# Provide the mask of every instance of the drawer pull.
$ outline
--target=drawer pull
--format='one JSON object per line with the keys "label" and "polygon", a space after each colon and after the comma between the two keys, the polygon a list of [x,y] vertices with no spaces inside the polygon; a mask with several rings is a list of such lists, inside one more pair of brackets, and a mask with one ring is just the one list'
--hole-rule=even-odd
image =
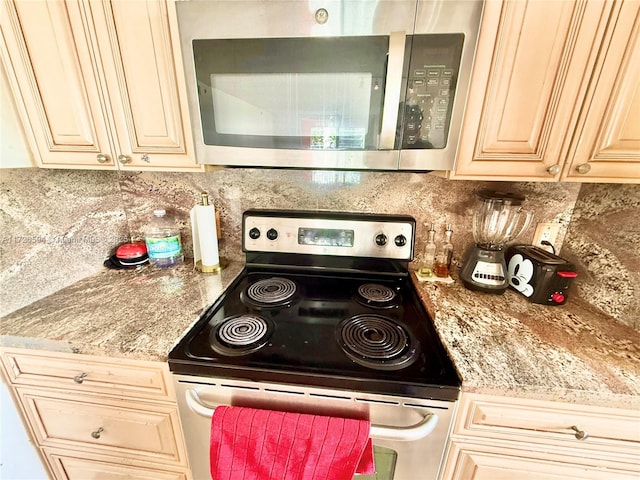
{"label": "drawer pull", "polygon": [[91,436],[95,439],[99,439],[101,435],[101,434],[104,430],[103,427],[99,427],[98,429],[92,432],[91,431]]}
{"label": "drawer pull", "polygon": [[577,426],[573,426],[569,428],[575,432],[575,438],[579,440],[585,440],[587,439],[589,435],[584,431],[580,430]]}
{"label": "drawer pull", "polygon": [[587,163],[586,163],[576,166],[576,170],[579,174],[583,175],[589,173],[589,172],[591,169],[591,165]]}
{"label": "drawer pull", "polygon": [[556,164],[557,165],[552,165],[547,168],[546,170],[550,175],[554,176],[560,173],[561,169],[561,167],[560,166]]}
{"label": "drawer pull", "polygon": [[83,372],[82,373],[74,377],[73,379],[75,383],[82,384],[84,380],[88,375],[87,373]]}

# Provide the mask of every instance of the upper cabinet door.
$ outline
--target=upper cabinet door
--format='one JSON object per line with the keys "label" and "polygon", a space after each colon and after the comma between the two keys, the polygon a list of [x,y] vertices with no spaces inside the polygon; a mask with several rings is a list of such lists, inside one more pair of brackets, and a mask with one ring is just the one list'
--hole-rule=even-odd
{"label": "upper cabinet door", "polygon": [[581,113],[570,155],[562,178],[570,181],[603,182],[627,182],[640,183],[640,3],[636,1],[627,1],[618,5],[610,23],[611,27],[602,45],[587,97],[590,101],[585,103],[585,107]]}
{"label": "upper cabinet door", "polygon": [[174,0],[28,0],[0,1],[1,24],[4,42],[0,39],[0,50],[19,102],[42,166],[61,168],[101,168],[143,170],[204,170],[194,160],[183,73],[175,67],[181,63]]}
{"label": "upper cabinet door", "polygon": [[575,109],[582,101],[613,4],[607,0],[554,0],[545,2],[517,0],[487,0],[485,8],[457,162],[452,177],[463,179],[526,180],[555,181],[559,179],[577,113]]}
{"label": "upper cabinet door", "polygon": [[40,162],[43,166],[54,166],[116,168],[113,158],[96,67],[91,56],[91,43],[84,28],[82,5],[76,2],[18,1],[0,1],[0,21],[4,42],[0,42],[3,60],[15,89],[19,91],[17,100],[26,114],[26,130],[33,143]]}
{"label": "upper cabinet door", "polygon": [[156,0],[118,1],[90,0],[89,5],[96,29],[95,33],[107,84],[117,141],[117,157],[121,169],[140,169],[164,167],[175,169],[200,169],[193,160],[189,118],[186,108],[186,93],[182,71],[175,68],[182,65],[181,58],[175,58],[179,55],[174,4]]}

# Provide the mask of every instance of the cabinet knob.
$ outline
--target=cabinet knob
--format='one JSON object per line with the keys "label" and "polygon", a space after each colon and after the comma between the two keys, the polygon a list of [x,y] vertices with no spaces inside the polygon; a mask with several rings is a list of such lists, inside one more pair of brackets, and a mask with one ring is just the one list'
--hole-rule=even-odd
{"label": "cabinet knob", "polygon": [[585,163],[577,166],[576,167],[576,171],[580,174],[587,174],[591,169],[591,168],[590,164],[586,163]]}
{"label": "cabinet knob", "polygon": [[328,11],[324,8],[319,8],[315,13],[315,19],[317,23],[321,25],[325,24],[328,20],[329,15]]}
{"label": "cabinet knob", "polygon": [[101,164],[107,163],[109,160],[108,156],[104,154],[98,154],[96,158],[97,162]]}
{"label": "cabinet knob", "polygon": [[555,164],[550,166],[546,169],[549,174],[554,176],[560,173],[561,169],[559,165]]}
{"label": "cabinet knob", "polygon": [[119,154],[121,155],[118,155],[118,162],[121,164],[126,164],[131,162],[131,158],[128,156],[123,154]]}
{"label": "cabinet knob", "polygon": [[92,432],[91,431],[91,436],[95,439],[99,439],[101,435],[101,434],[104,430],[103,427],[99,427],[98,429]]}
{"label": "cabinet knob", "polygon": [[580,430],[577,426],[573,426],[569,428],[575,432],[575,438],[579,440],[586,440],[589,436],[587,432]]}
{"label": "cabinet knob", "polygon": [[77,375],[73,378],[73,380],[75,383],[82,384],[84,380],[88,375],[87,373],[83,372],[81,374]]}
{"label": "cabinet knob", "polygon": [[145,153],[141,156],[141,160],[147,163],[149,163],[151,162],[150,157],[149,155]]}

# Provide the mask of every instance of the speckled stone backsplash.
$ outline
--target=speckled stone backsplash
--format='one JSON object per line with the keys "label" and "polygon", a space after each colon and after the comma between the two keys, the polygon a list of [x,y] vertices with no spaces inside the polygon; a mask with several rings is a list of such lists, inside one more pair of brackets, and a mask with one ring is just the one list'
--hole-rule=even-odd
{"label": "speckled stone backsplash", "polygon": [[433,222],[438,232],[436,240],[442,240],[446,222],[452,224],[455,256],[462,255],[464,247],[472,242],[471,215],[476,202],[473,192],[484,186],[517,190],[527,197],[525,208],[531,210],[535,217],[531,227],[523,234],[522,241],[531,241],[537,221],[561,221],[565,232],[580,186],[568,184],[517,183],[513,184],[451,181],[429,174],[362,172],[301,171],[262,169],[227,169],[204,174],[138,173],[121,174],[121,185],[130,231],[137,236],[154,208],[163,207],[181,224],[186,254],[192,254],[189,222],[189,210],[200,198],[200,191],[207,191],[221,215],[221,229],[224,238],[220,243],[221,256],[242,260],[241,243],[241,213],[250,208],[265,208],[387,213],[412,215],[418,222],[416,254],[419,260],[427,229],[423,224]]}
{"label": "speckled stone backsplash", "polygon": [[[636,256],[620,263],[625,272],[617,278],[626,279],[615,288],[616,276],[609,276],[612,282],[602,303],[628,305],[628,278],[638,279],[638,234],[637,211],[639,186],[624,187],[617,185],[583,186],[576,184],[449,181],[433,174],[252,169],[226,169],[203,173],[100,172],[68,170],[22,169],[0,171],[0,213],[4,227],[0,247],[0,316],[9,313],[101,269],[103,261],[119,241],[141,238],[141,230],[156,208],[165,208],[180,227],[187,256],[193,255],[188,212],[200,198],[200,191],[208,191],[221,217],[220,255],[223,259],[242,260],[241,241],[241,213],[250,208],[302,209],[408,214],[417,219],[416,263],[420,260],[427,229],[423,224],[434,222],[438,233],[436,240],[442,239],[445,223],[451,223],[453,228],[454,259],[459,259],[472,240],[471,216],[475,202],[473,193],[484,186],[519,191],[527,197],[524,207],[535,215],[532,224],[519,240],[530,243],[537,222],[557,221],[563,225],[557,247],[561,246],[568,228],[568,242],[580,236],[610,252],[610,241],[618,249],[630,244],[636,246]],[[620,233],[609,237],[594,233],[598,208],[593,204],[597,198],[621,201],[625,208],[611,207],[610,226],[620,226]],[[626,315],[638,316],[637,304],[634,310],[621,306],[615,318],[630,325]],[[596,284],[597,263],[591,262],[589,284],[579,293],[592,294],[589,285]],[[569,225],[578,200],[579,223]],[[571,243],[571,253],[581,257],[579,248]],[[616,297],[619,291],[624,293],[622,301]],[[626,238],[630,228],[636,233]],[[617,195],[618,188],[627,193]]]}
{"label": "speckled stone backsplash", "polygon": [[635,329],[640,331],[640,185],[585,184],[581,188],[563,250],[561,255],[576,264],[579,275],[575,293],[604,312]]}
{"label": "speckled stone backsplash", "polygon": [[112,246],[128,239],[128,231],[118,179],[116,172],[27,169],[0,169],[0,275],[0,316],[33,302],[94,273],[102,267],[102,262]]}

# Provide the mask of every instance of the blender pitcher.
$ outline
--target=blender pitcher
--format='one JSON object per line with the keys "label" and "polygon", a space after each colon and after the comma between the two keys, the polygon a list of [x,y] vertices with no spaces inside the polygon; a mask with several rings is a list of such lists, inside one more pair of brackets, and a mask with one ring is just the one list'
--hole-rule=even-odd
{"label": "blender pitcher", "polygon": [[512,241],[528,228],[531,222],[532,214],[521,209],[525,197],[515,193],[484,189],[475,193],[478,201],[473,216],[473,233],[475,244],[470,247],[465,254],[460,277],[463,284],[469,289],[493,293],[503,293],[508,285],[506,277],[506,265],[504,255],[504,248],[506,244]]}

